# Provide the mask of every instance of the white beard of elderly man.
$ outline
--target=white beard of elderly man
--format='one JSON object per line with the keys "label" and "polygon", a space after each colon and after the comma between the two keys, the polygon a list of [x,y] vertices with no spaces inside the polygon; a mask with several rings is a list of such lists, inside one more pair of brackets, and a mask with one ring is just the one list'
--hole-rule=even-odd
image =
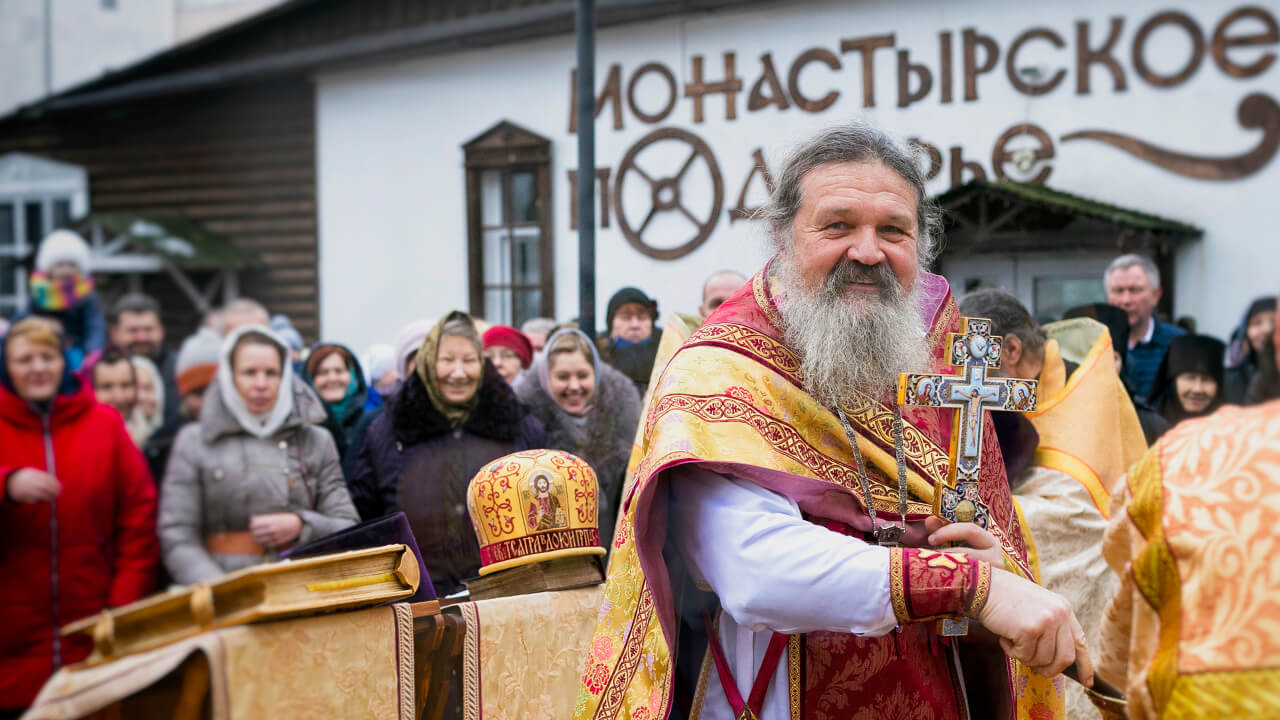
{"label": "white beard of elderly man", "polygon": [[[988,514],[987,530],[971,523],[948,524],[931,515],[932,494],[946,480],[952,410],[897,406],[894,389],[899,372],[946,371],[943,347],[961,319],[944,279],[922,271],[937,246],[940,223],[912,154],[873,126],[854,124],[831,128],[802,145],[787,160],[765,211],[776,255],[751,281],[721,305],[676,353],[654,389],[633,490],[618,528],[602,605],[575,712],[575,718],[935,718],[1013,718],[1038,704],[1061,710],[1061,682],[1049,679],[1075,661],[1080,677],[1093,677],[1080,626],[1066,601],[1028,580],[1031,576],[992,422],[986,417],[978,502]],[[941,620],[974,619],[965,637],[940,636]]]}

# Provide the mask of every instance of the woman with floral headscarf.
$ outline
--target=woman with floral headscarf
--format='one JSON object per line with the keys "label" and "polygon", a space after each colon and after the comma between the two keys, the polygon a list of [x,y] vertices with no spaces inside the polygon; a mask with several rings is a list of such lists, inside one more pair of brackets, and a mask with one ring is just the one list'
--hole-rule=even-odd
{"label": "woman with floral headscarf", "polygon": [[475,575],[480,565],[479,549],[466,507],[466,492],[470,480],[486,463],[516,451],[545,447],[545,435],[542,424],[522,407],[514,393],[483,354],[481,338],[471,317],[456,310],[435,324],[415,354],[411,371],[394,394],[386,398],[383,412],[371,423],[349,482],[355,504],[365,520],[402,510],[406,513],[437,593],[446,595],[461,589],[464,580]]}

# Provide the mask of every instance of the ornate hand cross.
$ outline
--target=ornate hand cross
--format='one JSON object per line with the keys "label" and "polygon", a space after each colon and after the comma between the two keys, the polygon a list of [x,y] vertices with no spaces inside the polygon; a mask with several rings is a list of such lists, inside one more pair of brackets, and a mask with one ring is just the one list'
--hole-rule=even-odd
{"label": "ornate hand cross", "polygon": [[[949,334],[950,364],[964,370],[960,376],[905,372],[899,377],[898,404],[955,409],[950,447],[951,462],[946,484],[936,489],[934,496],[934,513],[952,522],[973,522],[986,529],[990,521],[989,508],[980,500],[978,484],[981,466],[983,410],[1030,412],[1036,410],[1036,380],[1012,378],[987,378],[987,370],[1000,367],[1002,336],[991,336],[991,320],[977,318],[962,318],[958,333]],[[967,623],[948,621],[944,623],[944,634],[964,634]]]}

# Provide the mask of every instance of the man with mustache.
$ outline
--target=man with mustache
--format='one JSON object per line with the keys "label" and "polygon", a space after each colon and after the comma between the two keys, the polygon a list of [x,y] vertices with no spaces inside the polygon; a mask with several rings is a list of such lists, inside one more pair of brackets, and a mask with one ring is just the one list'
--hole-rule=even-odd
{"label": "man with mustache", "polygon": [[114,303],[108,316],[108,337],[111,345],[120,349],[129,355],[139,355],[150,359],[160,371],[164,384],[165,411],[164,415],[166,423],[175,420],[179,412],[180,398],[176,380],[176,367],[177,353],[165,345],[165,331],[160,315],[160,306],[154,298],[141,292],[131,292],[122,296]]}
{"label": "man with mustache", "polygon": [[[1093,677],[1082,630],[1065,600],[1033,583],[991,420],[986,422],[978,499],[990,518],[985,529],[969,522],[948,525],[930,515],[933,494],[946,479],[952,411],[896,406],[894,389],[899,372],[945,370],[947,336],[961,320],[944,279],[921,271],[936,251],[941,218],[927,197],[916,158],[882,132],[863,123],[833,127],[800,146],[786,162],[765,211],[775,256],[751,281],[721,305],[678,351],[654,386],[634,482],[621,519],[590,657],[586,660],[575,718],[968,718],[1042,717],[1061,708],[1061,687],[1028,672],[1055,675],[1075,661],[1082,677]],[[940,637],[941,619],[974,618],[966,637]]]}

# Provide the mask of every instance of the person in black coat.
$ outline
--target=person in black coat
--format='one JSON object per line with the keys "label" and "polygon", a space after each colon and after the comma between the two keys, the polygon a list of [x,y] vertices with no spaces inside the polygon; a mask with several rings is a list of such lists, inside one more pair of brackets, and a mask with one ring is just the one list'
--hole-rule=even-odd
{"label": "person in black coat", "polygon": [[356,429],[366,410],[370,392],[363,369],[354,353],[344,345],[333,343],[317,343],[312,349],[303,366],[304,379],[314,389],[326,408],[340,426],[344,435],[342,446],[350,453]]}
{"label": "person in black coat", "polygon": [[658,312],[657,302],[637,288],[625,286],[613,295],[607,305],[607,331],[599,337],[597,348],[602,360],[632,380],[639,395],[643,396],[647,388],[655,361],[663,329],[657,326]]}
{"label": "person in black coat", "polygon": [[462,589],[464,580],[475,576],[480,566],[479,548],[466,507],[467,488],[471,478],[487,463],[512,452],[545,447],[545,427],[520,404],[511,388],[483,356],[480,337],[470,317],[456,310],[445,317],[430,333],[415,358],[414,373],[404,379],[369,426],[349,481],[352,498],[361,517],[366,520],[403,510],[407,516],[437,593],[446,596]]}

